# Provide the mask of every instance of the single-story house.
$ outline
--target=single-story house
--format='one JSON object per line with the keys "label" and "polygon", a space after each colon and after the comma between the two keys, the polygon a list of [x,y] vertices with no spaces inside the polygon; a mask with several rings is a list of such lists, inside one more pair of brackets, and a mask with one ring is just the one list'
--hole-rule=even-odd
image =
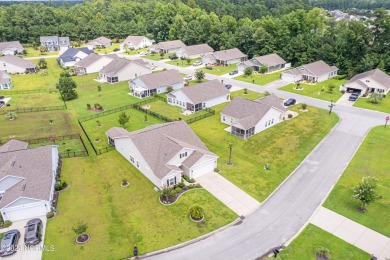
{"label": "single-story house", "polygon": [[138,131],[130,132],[122,128],[116,127],[110,129],[105,133],[108,137],[108,143],[111,145],[154,184],[158,188],[168,187],[180,183],[182,175],[186,175],[191,178],[196,178],[213,171],[217,166],[217,162],[218,156],[208,150],[208,149],[188,125],[183,121],[176,121],[168,123],[152,125]]}
{"label": "single-story house", "polygon": [[16,221],[44,216],[53,209],[53,201],[55,184],[59,159],[58,149],[56,145],[51,145],[28,149],[28,143],[16,140],[11,140],[0,147],[0,204],[1,214],[4,220]]}
{"label": "single-story house", "polygon": [[12,88],[12,80],[10,75],[6,72],[2,70],[0,70],[0,90],[8,90]]}
{"label": "single-story house", "polygon": [[250,60],[239,63],[237,66],[238,71],[244,72],[247,67],[251,67],[254,71],[260,71],[261,66],[266,66],[268,70],[267,69],[267,73],[271,72],[285,68],[289,68],[291,65],[291,63],[288,63],[282,58],[278,55],[274,53],[272,54],[265,55],[263,56],[255,57]]}
{"label": "single-story house", "polygon": [[96,48],[106,48],[112,45],[112,40],[102,36],[102,37],[97,38],[87,43],[85,46],[86,47],[91,50],[95,49]]}
{"label": "single-story house", "polygon": [[181,75],[177,70],[172,69],[165,71],[139,76],[129,82],[129,88],[132,95],[139,98],[143,98],[151,96],[156,93],[159,94],[167,92],[167,88],[171,86],[174,91],[183,87],[184,83],[183,77]]}
{"label": "single-story house", "polygon": [[248,100],[240,97],[236,97],[221,111],[221,122],[230,126],[229,131],[231,134],[241,138],[246,139],[270,127],[283,121],[285,116],[286,110],[281,101],[277,96],[271,94],[271,95],[255,100]]}
{"label": "single-story house", "polygon": [[69,67],[73,67],[77,62],[85,58],[90,54],[94,52],[93,51],[85,47],[83,48],[68,48],[62,55],[57,58],[57,61],[59,65],[65,68]]}
{"label": "single-story house", "polygon": [[21,45],[19,41],[12,41],[10,42],[1,42],[0,45],[0,54],[3,55],[8,55],[23,54],[24,50],[23,46]]}
{"label": "single-story house", "polygon": [[176,52],[180,50],[181,48],[187,46],[180,40],[174,40],[172,41],[168,41],[162,42],[155,44],[150,47],[150,51],[160,52],[169,53]]}
{"label": "single-story house", "polygon": [[84,75],[98,72],[103,69],[104,66],[106,66],[115,59],[119,59],[119,57],[115,54],[100,55],[93,53],[92,53],[88,55],[88,56],[81,60],[75,63],[74,67],[77,75]]}
{"label": "single-story house", "polygon": [[167,103],[171,105],[177,106],[190,111],[194,112],[221,104],[230,101],[230,92],[219,80],[215,79],[210,81],[194,85],[189,87],[185,87],[169,93],[167,96]]}
{"label": "single-story house", "polygon": [[143,75],[152,73],[152,71],[149,67],[127,59],[123,58],[118,58],[120,59],[115,59],[105,66],[99,71],[99,77],[102,81],[110,83],[114,83],[133,79]]}
{"label": "single-story house", "polygon": [[208,55],[212,54],[215,51],[207,44],[198,44],[200,45],[185,46],[179,49],[176,53],[177,56],[180,57],[189,58],[193,59],[202,57]]}
{"label": "single-story house", "polygon": [[13,55],[6,55],[2,57],[0,57],[0,70],[3,70],[8,73],[34,73],[38,71],[38,69],[36,65],[30,61]]}
{"label": "single-story house", "polygon": [[334,77],[337,76],[338,68],[334,66],[330,66],[323,61],[321,60],[315,62],[297,67],[284,72],[282,72],[281,79],[291,82],[297,82],[302,80],[311,82],[315,83],[316,82],[321,82]]}
{"label": "single-story house", "polygon": [[41,36],[40,38],[40,42],[42,46],[45,46],[48,50],[49,51],[56,51],[65,50],[70,47],[70,41],[69,37],[48,36],[47,36]]}
{"label": "single-story house", "polygon": [[217,51],[211,54],[203,56],[202,60],[204,64],[214,64],[227,65],[239,63],[247,60],[247,55],[243,54],[238,48],[234,48],[232,49]]}
{"label": "single-story house", "polygon": [[152,46],[154,42],[145,36],[128,36],[120,45],[121,50],[125,50],[126,48],[124,47],[127,47],[129,49],[135,49],[135,50],[143,48]]}
{"label": "single-story house", "polygon": [[356,75],[352,78],[346,83],[340,87],[340,91],[343,90],[347,91],[351,90],[356,91],[356,90],[360,91],[364,93],[372,92],[379,93],[387,95],[390,89],[390,76],[382,71],[378,69],[374,69],[369,71],[362,73]]}

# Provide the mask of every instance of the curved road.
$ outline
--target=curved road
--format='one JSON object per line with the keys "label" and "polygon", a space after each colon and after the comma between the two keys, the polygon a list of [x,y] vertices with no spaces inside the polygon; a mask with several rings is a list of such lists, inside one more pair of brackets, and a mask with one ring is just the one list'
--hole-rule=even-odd
{"label": "curved road", "polygon": [[[336,105],[333,110],[340,116],[340,122],[309,155],[295,171],[253,214],[243,220],[242,224],[230,227],[203,240],[175,250],[149,257],[151,259],[189,259],[222,259],[226,260],[233,259],[255,259],[265,254],[273,248],[281,246],[299,232],[328,194],[351,159],[371,127],[384,124],[386,114],[384,113],[349,107],[341,105]],[[283,98],[294,97],[299,102],[303,102],[316,107],[328,109],[329,102],[299,95],[268,88],[207,74],[208,79],[223,79],[225,83],[241,86],[259,92],[270,91]],[[169,68],[178,68],[167,64],[162,64],[155,62],[159,66]],[[184,73],[193,73],[192,69],[178,69]]]}

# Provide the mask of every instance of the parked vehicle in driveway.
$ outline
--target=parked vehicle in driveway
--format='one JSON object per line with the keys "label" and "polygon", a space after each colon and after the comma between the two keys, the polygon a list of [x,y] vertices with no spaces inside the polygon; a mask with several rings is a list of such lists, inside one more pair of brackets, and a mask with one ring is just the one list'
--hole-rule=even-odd
{"label": "parked vehicle in driveway", "polygon": [[178,56],[176,55],[171,55],[170,54],[169,59],[172,60],[178,59]]}
{"label": "parked vehicle in driveway", "polygon": [[197,61],[193,63],[193,66],[198,66],[203,64],[202,61]]}
{"label": "parked vehicle in driveway", "polygon": [[18,230],[14,229],[6,232],[3,237],[1,243],[0,253],[0,257],[7,256],[13,254],[17,251],[17,245],[20,237],[20,233]]}
{"label": "parked vehicle in driveway", "polygon": [[227,84],[226,83],[225,88],[229,89],[233,86],[231,84]]}
{"label": "parked vehicle in driveway", "polygon": [[356,101],[360,95],[360,93],[358,92],[354,92],[350,95],[349,100],[350,101]]}
{"label": "parked vehicle in driveway", "polygon": [[113,52],[117,52],[121,50],[119,48],[115,48],[114,50],[113,48]]}
{"label": "parked vehicle in driveway", "polygon": [[192,75],[187,75],[187,76],[183,78],[186,80],[192,80],[193,79]]}
{"label": "parked vehicle in driveway", "polygon": [[238,70],[234,70],[230,72],[229,71],[229,75],[233,75],[238,74]]}
{"label": "parked vehicle in driveway", "polygon": [[287,99],[284,103],[284,106],[290,106],[295,104],[296,102],[296,100],[292,98]]}
{"label": "parked vehicle in driveway", "polygon": [[25,227],[25,231],[24,242],[26,246],[36,245],[40,243],[42,239],[42,234],[43,224],[41,219],[36,218],[28,221]]}

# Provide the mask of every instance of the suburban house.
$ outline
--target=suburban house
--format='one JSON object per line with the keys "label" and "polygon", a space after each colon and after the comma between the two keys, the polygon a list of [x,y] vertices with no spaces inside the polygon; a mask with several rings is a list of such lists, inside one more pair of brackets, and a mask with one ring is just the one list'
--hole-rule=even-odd
{"label": "suburban house", "polygon": [[66,49],[70,47],[70,41],[69,37],[48,36],[41,36],[40,38],[40,42],[42,46],[45,46],[48,50],[49,51],[59,51],[62,49]]}
{"label": "suburban house", "polygon": [[330,66],[321,60],[312,63],[300,66],[296,68],[291,69],[282,73],[281,77],[282,79],[290,82],[307,81],[315,83],[316,82],[321,82],[336,76],[338,71],[338,68],[334,66]]}
{"label": "suburban house", "polygon": [[85,58],[90,54],[94,52],[93,51],[85,47],[83,48],[69,48],[61,55],[57,59],[57,61],[59,65],[65,68],[69,67],[73,67],[77,62]]}
{"label": "suburban house", "polygon": [[179,89],[168,94],[167,95],[167,103],[174,106],[177,106],[189,111],[194,112],[217,105],[230,101],[230,91],[219,81],[216,79],[210,81]]}
{"label": "suburban house", "polygon": [[202,57],[202,60],[204,64],[212,64],[227,65],[239,63],[247,60],[247,55],[243,54],[238,48],[234,48],[232,49],[225,50],[219,51],[217,51],[211,54]]}
{"label": "suburban house", "polygon": [[14,74],[15,73],[34,73],[38,71],[37,65],[28,60],[12,55],[6,55],[2,57],[0,57],[0,70],[4,70],[5,72]]}
{"label": "suburban house", "polygon": [[24,50],[23,46],[21,45],[19,41],[12,41],[10,42],[1,42],[0,45],[0,54],[3,55],[10,55],[23,54]]}
{"label": "suburban house", "polygon": [[52,205],[54,194],[55,181],[59,159],[57,146],[51,145],[28,149],[28,143],[16,140],[11,140],[0,147],[0,207],[2,216],[4,220],[16,221],[44,216],[52,209]]}
{"label": "suburban house", "polygon": [[10,75],[6,72],[2,70],[0,70],[0,90],[7,90],[12,88],[12,80]]}
{"label": "suburban house", "polygon": [[150,49],[151,51],[167,53],[176,52],[180,50],[181,48],[187,46],[180,40],[175,40],[171,41],[167,41],[158,43],[151,46]]}
{"label": "suburban house", "polygon": [[208,150],[208,149],[187,124],[183,121],[176,121],[168,123],[152,125],[138,131],[130,132],[122,128],[116,127],[110,129],[105,133],[108,137],[108,143],[114,147],[121,154],[154,184],[158,188],[166,187],[174,185],[180,182],[182,175],[186,175],[192,178],[196,178],[213,171],[217,166],[217,162],[218,156]]}
{"label": "suburban house", "polygon": [[128,36],[120,45],[121,50],[125,50],[126,48],[131,49],[135,49],[135,50],[143,48],[152,46],[153,45],[153,41],[149,39],[145,36]]}
{"label": "suburban house", "polygon": [[167,88],[171,86],[174,91],[183,87],[184,83],[183,77],[181,75],[177,70],[172,69],[165,71],[144,75],[139,76],[129,82],[129,88],[132,95],[139,98],[143,98],[151,96],[156,93],[159,94],[167,92]]}
{"label": "suburban house", "polygon": [[382,71],[378,69],[374,69],[363,73],[358,74],[353,77],[346,83],[340,87],[340,92],[341,90],[350,91],[348,90],[356,91],[360,91],[364,93],[372,92],[379,93],[387,95],[390,89],[390,76]]}
{"label": "suburban house", "polygon": [[285,116],[286,110],[281,101],[277,96],[272,94],[263,98],[255,100],[248,100],[240,97],[236,97],[221,111],[221,122],[230,126],[228,130],[231,134],[241,138],[246,139],[270,127],[283,121]]}
{"label": "suburban house", "polygon": [[100,55],[93,53],[92,53],[88,55],[88,56],[81,60],[75,63],[74,67],[77,75],[84,75],[98,72],[103,69],[104,66],[106,66],[115,59],[119,59],[119,57],[115,54]]}
{"label": "suburban house", "polygon": [[96,48],[106,48],[112,45],[112,40],[105,37],[99,37],[87,43],[85,46],[86,47],[91,50],[95,49]]}
{"label": "suburban house", "polygon": [[247,67],[251,67],[253,70],[258,72],[262,66],[266,66],[267,68],[267,73],[282,69],[287,68],[291,66],[291,63],[288,63],[282,58],[278,55],[274,53],[272,54],[265,55],[263,56],[255,57],[250,60],[239,63],[237,66],[238,71],[244,72]]}
{"label": "suburban house", "polygon": [[180,57],[188,58],[193,59],[203,57],[203,56],[212,54],[215,51],[207,44],[198,44],[200,45],[185,46],[179,49],[176,53],[177,56]]}
{"label": "suburban house", "polygon": [[131,80],[139,76],[152,73],[152,71],[149,67],[133,61],[128,60],[124,58],[118,58],[120,59],[115,59],[105,66],[99,71],[99,79],[104,82],[113,83],[129,80]]}

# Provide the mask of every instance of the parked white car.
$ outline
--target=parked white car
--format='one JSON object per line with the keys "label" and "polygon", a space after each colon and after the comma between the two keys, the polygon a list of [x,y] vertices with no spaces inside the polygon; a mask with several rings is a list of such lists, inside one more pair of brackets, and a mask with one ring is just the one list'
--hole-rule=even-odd
{"label": "parked white car", "polygon": [[186,75],[188,76],[184,77],[184,80],[192,80],[193,78],[193,76],[191,75]]}
{"label": "parked white car", "polygon": [[193,66],[198,66],[203,64],[202,61],[197,61],[193,63]]}

